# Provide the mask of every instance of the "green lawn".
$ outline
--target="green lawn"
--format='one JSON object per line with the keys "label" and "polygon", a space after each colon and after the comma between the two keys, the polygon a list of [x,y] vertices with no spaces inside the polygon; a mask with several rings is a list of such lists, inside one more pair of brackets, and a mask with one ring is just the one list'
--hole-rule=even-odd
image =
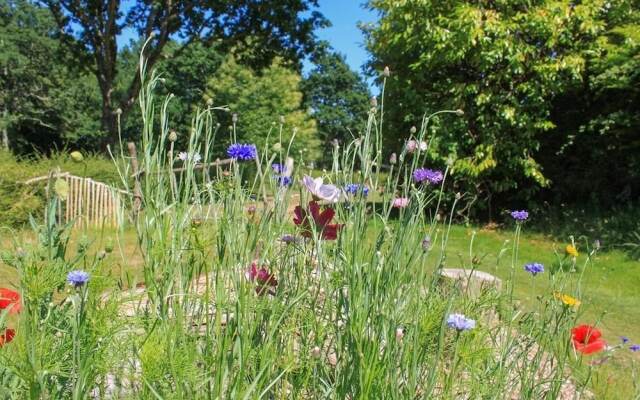
{"label": "green lawn", "polygon": [[[580,322],[590,324],[597,323],[609,343],[618,345],[620,335],[629,336],[634,343],[640,343],[640,318],[638,290],[640,286],[640,262],[632,261],[620,250],[598,253],[587,266],[582,281],[580,311],[582,315]],[[473,257],[480,261],[477,268],[507,280],[511,274],[511,255],[513,231],[491,230],[453,226],[450,233],[446,254],[446,267],[470,267]],[[567,242],[557,242],[538,234],[526,233],[522,235],[517,265],[515,271],[515,295],[525,308],[534,308],[538,296],[548,297],[553,295],[548,287],[550,275],[548,271],[556,258],[554,249],[562,256]],[[594,377],[594,389],[599,398],[621,399],[630,398],[633,388],[629,365],[640,360],[640,354],[626,350],[616,353],[614,358],[598,368]],[[136,249],[134,232],[126,230],[113,254],[109,257],[114,275],[124,277],[126,273],[140,278],[141,259]],[[13,233],[4,230],[0,239],[3,250],[11,249],[12,241],[17,238],[33,243],[33,236],[28,232]],[[100,241],[107,237],[116,238],[116,232],[82,232],[78,230],[73,234],[72,243],[82,235],[99,238],[91,245],[96,251],[102,247]],[[521,268],[526,262],[542,262],[547,269],[545,273],[536,277],[534,286],[532,277]],[[15,272],[2,263],[0,269],[0,287],[10,285],[15,282]],[[581,253],[578,259],[578,265],[583,265],[586,257],[583,245],[577,244]],[[469,244],[474,237],[472,251]],[[434,250],[438,251],[437,244]]]}

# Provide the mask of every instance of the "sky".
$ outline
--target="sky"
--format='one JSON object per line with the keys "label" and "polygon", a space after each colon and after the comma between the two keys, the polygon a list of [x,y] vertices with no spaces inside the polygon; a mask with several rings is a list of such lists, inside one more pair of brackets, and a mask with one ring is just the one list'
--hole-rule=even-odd
{"label": "sky", "polygon": [[[362,72],[362,67],[366,61],[368,56],[364,46],[364,37],[358,27],[358,23],[376,22],[376,15],[362,6],[364,0],[319,0],[319,11],[332,23],[331,27],[319,30],[316,33],[319,39],[328,41],[335,50],[345,55],[347,62],[353,71]],[[125,30],[118,39],[119,48],[127,44],[135,35],[134,30]],[[311,67],[311,63],[305,62],[303,71],[307,72]],[[374,87],[372,79],[368,82],[370,89]],[[124,7],[133,0],[125,0],[123,3]]]}
{"label": "sky", "polygon": [[[367,53],[364,47],[364,37],[357,25],[359,23],[367,23],[376,21],[376,14],[362,7],[363,0],[319,0],[319,11],[331,22],[332,26],[321,30],[316,31],[319,39],[328,41],[335,49],[346,56],[347,63],[355,71],[362,72],[361,68],[366,61],[368,57]],[[305,71],[309,66],[305,65]]]}

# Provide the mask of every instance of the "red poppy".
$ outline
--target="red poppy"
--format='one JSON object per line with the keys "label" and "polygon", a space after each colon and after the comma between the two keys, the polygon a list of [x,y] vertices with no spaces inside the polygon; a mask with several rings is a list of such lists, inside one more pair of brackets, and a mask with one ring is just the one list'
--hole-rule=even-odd
{"label": "red poppy", "polygon": [[251,268],[247,271],[246,275],[249,280],[253,282],[254,280],[258,285],[256,292],[261,295],[265,293],[269,287],[277,287],[278,282],[274,275],[270,273],[265,267],[258,268],[256,263],[252,263]]}
{"label": "red poppy", "polygon": [[4,346],[3,345],[12,341],[15,335],[15,330],[13,329],[7,328],[3,334],[0,334],[0,348]]}
{"label": "red poppy", "polygon": [[[330,224],[336,212],[331,208],[327,207],[321,213],[319,204],[314,201],[310,201],[308,211],[304,209],[300,206],[296,206],[294,211],[295,215],[294,220],[295,224],[300,226],[304,229],[301,234],[305,237],[312,237],[313,231],[312,222],[315,226],[315,230],[321,233],[321,238],[327,240],[335,240],[337,237],[337,232],[343,226],[339,224]],[[309,218],[309,213],[311,214],[311,218]]]}
{"label": "red poppy", "polygon": [[575,350],[585,354],[590,354],[602,351],[606,346],[606,342],[601,337],[601,332],[593,326],[587,325],[581,325],[572,329],[572,340]]}
{"label": "red poppy", "polygon": [[19,293],[9,289],[4,288],[0,288],[0,310],[9,309],[10,314],[14,314],[20,312],[21,308],[20,297]]}

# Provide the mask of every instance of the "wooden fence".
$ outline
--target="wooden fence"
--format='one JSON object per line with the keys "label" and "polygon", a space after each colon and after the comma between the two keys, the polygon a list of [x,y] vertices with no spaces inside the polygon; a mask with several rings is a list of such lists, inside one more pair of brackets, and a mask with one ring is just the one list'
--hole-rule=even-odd
{"label": "wooden fence", "polygon": [[57,180],[64,180],[66,191],[57,213],[59,223],[66,223],[74,221],[76,226],[95,227],[109,226],[113,227],[120,226],[123,220],[122,200],[121,196],[127,192],[89,178],[85,178],[65,173],[51,173],[50,175],[34,178],[23,183],[30,184],[48,179],[50,187],[46,188],[48,193],[53,190]]}

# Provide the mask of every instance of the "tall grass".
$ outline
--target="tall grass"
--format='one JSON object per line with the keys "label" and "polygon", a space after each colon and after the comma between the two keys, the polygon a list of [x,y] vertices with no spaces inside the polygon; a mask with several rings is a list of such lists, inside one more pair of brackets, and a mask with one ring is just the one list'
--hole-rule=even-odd
{"label": "tall grass", "polygon": [[[340,187],[352,182],[367,186],[379,203],[375,206],[362,195],[350,196],[347,202],[326,205],[336,210],[336,220],[343,225],[336,240],[324,240],[320,228],[306,238],[292,222],[290,206],[308,207],[309,193],[297,182],[290,188],[280,188],[272,175],[271,162],[284,162],[290,143],[259,149],[256,161],[232,163],[228,178],[219,167],[196,174],[193,158],[178,162],[170,137],[169,101],[154,97],[158,76],[146,76],[142,58],[143,89],[139,97],[143,124],[139,157],[142,185],[142,209],[133,222],[143,261],[143,282],[126,282],[111,274],[104,260],[118,256],[118,250],[89,254],[86,242],[72,253],[69,248],[69,226],[58,226],[52,212],[44,224],[32,223],[39,240],[32,246],[16,243],[16,251],[2,257],[17,270],[24,309],[17,315],[1,314],[0,325],[16,327],[16,337],[0,349],[0,396],[4,398],[110,398],[209,399],[254,398],[287,399],[326,398],[339,399],[480,398],[559,398],[569,380],[579,393],[590,384],[590,368],[579,362],[570,343],[570,331],[580,316],[579,308],[568,307],[544,292],[535,310],[524,311],[513,296],[513,281],[504,281],[502,290],[489,288],[476,295],[441,278],[441,270],[449,265],[447,243],[454,209],[440,209],[440,199],[447,185],[416,185],[411,178],[412,171],[425,164],[425,152],[404,152],[385,174],[381,174],[384,103],[371,109],[365,134],[335,151],[332,171],[325,177]],[[200,153],[205,163],[220,156],[210,153],[219,134],[211,116],[225,109],[209,107],[195,112],[187,153]],[[530,279],[549,279],[555,291],[581,296],[562,269]],[[478,321],[474,329],[460,332],[447,326],[447,316],[459,312]],[[266,288],[246,277],[251,264],[274,276],[278,284]],[[522,268],[518,253],[518,237],[525,224],[516,224],[512,249],[505,247],[501,254],[512,259],[511,269]],[[92,274],[87,285],[74,287],[64,281],[68,272],[79,268]],[[123,187],[133,193],[126,154],[115,155]],[[431,116],[426,114],[415,138],[423,142]],[[408,208],[394,209],[391,202],[397,196],[410,198]],[[295,235],[295,241],[281,241],[285,234]],[[136,200],[131,196],[127,209],[133,210]],[[185,170],[175,173],[172,168],[185,165]]]}

